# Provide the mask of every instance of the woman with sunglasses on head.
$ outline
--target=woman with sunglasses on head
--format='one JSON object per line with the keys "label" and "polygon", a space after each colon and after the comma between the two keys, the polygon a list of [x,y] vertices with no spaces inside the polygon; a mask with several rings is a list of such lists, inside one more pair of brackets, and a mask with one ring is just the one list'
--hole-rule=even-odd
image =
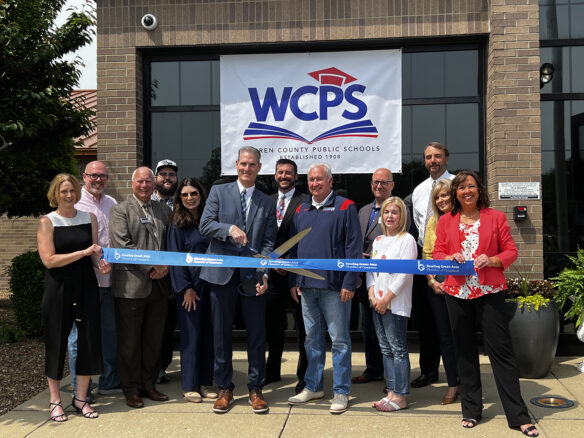
{"label": "woman with sunglasses on head", "polygon": [[[199,403],[205,398],[215,399],[218,395],[209,388],[213,381],[213,335],[211,317],[211,307],[208,283],[199,278],[200,267],[170,266],[170,272],[173,289],[177,294],[177,313],[180,331],[181,383],[184,397],[187,402]],[[193,178],[184,178],[180,183],[175,194],[173,211],[167,239],[168,250],[177,252],[205,254],[210,241],[201,235],[198,228],[201,215],[205,206],[206,192],[200,183]]]}
{"label": "woman with sunglasses on head", "polygon": [[505,213],[489,208],[490,202],[486,188],[473,170],[463,170],[452,180],[450,193],[453,204],[451,212],[442,216],[438,222],[433,257],[438,260],[449,260],[463,263],[468,260],[473,260],[477,275],[467,276],[447,275],[444,282],[447,306],[454,337],[460,381],[460,393],[464,428],[474,428],[480,420],[483,408],[479,358],[476,336],[477,321],[482,327],[483,338],[509,427],[520,429],[524,435],[534,437],[540,435],[532,423],[520,392],[519,375],[509,335],[509,321],[505,309],[505,299],[503,291],[507,288],[504,272],[516,259],[518,254]]}
{"label": "woman with sunglasses on head", "polygon": [[[455,402],[458,397],[458,388],[459,382],[457,369],[455,348],[444,293],[444,275],[426,275],[428,283],[428,300],[433,313],[440,344],[440,350],[448,384],[448,389],[440,404],[445,405]],[[436,229],[439,218],[444,214],[449,213],[452,208],[450,193],[451,180],[445,179],[436,182],[430,196],[433,214],[427,224],[424,236],[423,259],[432,259],[432,254],[436,237]]]}

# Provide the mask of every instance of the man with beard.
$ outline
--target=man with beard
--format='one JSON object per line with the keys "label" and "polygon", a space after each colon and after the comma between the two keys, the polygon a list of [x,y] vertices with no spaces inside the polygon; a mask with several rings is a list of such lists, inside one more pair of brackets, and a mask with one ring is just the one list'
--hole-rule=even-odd
{"label": "man with beard", "polygon": [[174,197],[178,184],[178,167],[174,161],[167,159],[165,159],[158,162],[155,171],[155,190],[151,197],[152,200],[160,201],[166,203],[172,210]]}
{"label": "man with beard", "polygon": [[[271,269],[269,279],[269,287],[267,296],[266,329],[266,338],[268,346],[268,357],[266,367],[266,384],[281,380],[281,363],[287,322],[286,307],[291,300],[289,292],[287,272],[279,269]],[[281,159],[276,162],[275,180],[279,191],[271,197],[276,204],[276,216],[278,228],[275,247],[277,247],[284,243],[289,237],[291,223],[296,209],[306,197],[307,195],[296,190],[296,183],[298,179],[297,166],[294,161],[287,159]],[[293,301],[294,315],[297,334],[299,357],[297,368],[298,382],[296,386],[296,394],[305,387],[304,376],[307,366],[307,360],[304,347],[305,333],[301,308],[299,302]]]}
{"label": "man with beard", "polygon": [[[151,200],[160,201],[168,205],[172,212],[175,192],[178,186],[178,167],[175,162],[169,159],[164,159],[158,162],[155,171],[155,190],[151,196]],[[176,296],[169,299],[167,315],[161,350],[161,359],[160,370],[157,383],[163,384],[168,383],[170,379],[167,374],[166,370],[172,361],[174,342],[174,332],[177,324],[176,301]]]}
{"label": "man with beard", "polygon": [[[117,370],[117,339],[115,321],[114,303],[111,285],[111,274],[102,274],[99,269],[95,269],[96,276],[98,281],[100,296],[101,335],[103,372],[99,379],[99,394],[106,395],[122,392]],[[114,198],[105,194],[104,190],[107,185],[109,178],[106,166],[98,160],[88,163],[82,176],[84,183],[81,192],[81,198],[74,207],[79,210],[92,213],[96,216],[98,224],[98,244],[103,248],[110,247],[109,230],[109,214],[112,207],[117,204]],[[72,381],[73,391],[76,392],[76,385],[75,366],[77,354],[77,328],[74,323],[69,337],[68,348],[70,369],[72,374]],[[90,386],[87,393],[87,400],[93,399]]]}

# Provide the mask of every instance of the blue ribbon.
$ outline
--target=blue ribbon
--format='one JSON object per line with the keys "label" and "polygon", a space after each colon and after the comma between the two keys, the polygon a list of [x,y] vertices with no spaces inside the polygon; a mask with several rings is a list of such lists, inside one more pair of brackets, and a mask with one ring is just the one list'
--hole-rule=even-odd
{"label": "blue ribbon", "polygon": [[453,261],[441,260],[413,260],[363,259],[272,259],[221,255],[139,250],[112,248],[103,248],[105,260],[110,263],[138,264],[176,266],[206,266],[244,268],[276,268],[287,269],[291,268],[313,270],[353,271],[362,272],[377,272],[432,275],[476,275],[473,261],[468,261],[462,264]]}

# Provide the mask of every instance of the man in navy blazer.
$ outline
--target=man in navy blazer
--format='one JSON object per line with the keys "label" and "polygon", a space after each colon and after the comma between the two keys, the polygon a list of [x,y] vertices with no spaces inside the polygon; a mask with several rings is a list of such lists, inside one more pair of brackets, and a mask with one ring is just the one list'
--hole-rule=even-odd
{"label": "man in navy blazer", "polygon": [[[224,267],[202,267],[200,277],[210,283],[215,353],[214,377],[220,391],[212,411],[225,414],[233,401],[232,330],[239,293],[243,316],[248,336],[248,357],[249,367],[248,378],[249,400],[254,413],[268,412],[268,406],[261,393],[265,380],[265,355],[266,341],[265,328],[267,275],[263,275],[255,286],[255,295],[249,292],[249,287],[242,288],[242,283],[249,284],[249,279],[257,277],[256,270]],[[261,168],[261,153],[253,147],[244,147],[239,150],[236,166],[238,178],[235,182],[212,187],[200,222],[200,232],[211,240],[207,253],[236,256],[250,256],[257,252],[267,256],[274,248],[277,229],[275,204],[271,198],[255,188],[255,180]]]}

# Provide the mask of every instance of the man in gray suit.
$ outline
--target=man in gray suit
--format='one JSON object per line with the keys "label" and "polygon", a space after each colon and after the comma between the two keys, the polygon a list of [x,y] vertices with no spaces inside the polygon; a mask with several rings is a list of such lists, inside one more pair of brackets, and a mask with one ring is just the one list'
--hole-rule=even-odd
{"label": "man in gray suit", "polygon": [[[127,405],[134,408],[144,407],[142,397],[147,397],[155,401],[168,401],[168,396],[157,391],[155,385],[159,370],[160,351],[168,304],[168,298],[172,293],[167,266],[157,266],[134,264],[119,264],[115,263],[113,269],[112,283],[115,300],[116,322],[118,333],[118,368],[121,386],[126,397]],[[167,205],[150,199],[154,186],[154,175],[151,169],[143,166],[134,171],[132,178],[133,195],[123,202],[112,208],[110,212],[110,233],[111,247],[116,248],[151,250],[166,250],[166,241],[167,227],[170,211]]]}
{"label": "man in gray suit", "polygon": [[[248,376],[249,402],[254,413],[268,412],[268,406],[262,395],[262,388],[265,382],[265,354],[266,342],[265,327],[267,276],[260,273],[259,278],[256,270],[221,267],[202,267],[200,277],[210,283],[215,353],[214,377],[220,391],[212,411],[225,414],[233,400],[232,331],[235,315],[235,307],[239,296],[248,337],[248,355],[249,369]],[[257,252],[267,256],[273,250],[277,231],[275,203],[270,197],[256,189],[255,180],[261,168],[261,153],[253,147],[244,147],[239,150],[236,166],[238,177],[237,181],[212,187],[200,222],[200,232],[211,240],[207,253],[236,256],[250,256]]]}
{"label": "man in gray suit", "polygon": [[[359,210],[359,221],[363,239],[363,258],[369,258],[373,242],[382,232],[379,221],[381,206],[386,199],[392,196],[392,191],[395,185],[391,171],[385,168],[379,168],[373,173],[371,181],[371,189],[374,199],[372,203],[366,205]],[[373,322],[373,310],[370,305],[363,275],[362,281],[358,291],[358,297],[360,304],[361,323],[365,349],[366,368],[362,374],[351,379],[352,384],[367,383],[371,381],[383,380],[384,376],[383,360]],[[411,219],[408,212],[406,230],[410,227]]]}

